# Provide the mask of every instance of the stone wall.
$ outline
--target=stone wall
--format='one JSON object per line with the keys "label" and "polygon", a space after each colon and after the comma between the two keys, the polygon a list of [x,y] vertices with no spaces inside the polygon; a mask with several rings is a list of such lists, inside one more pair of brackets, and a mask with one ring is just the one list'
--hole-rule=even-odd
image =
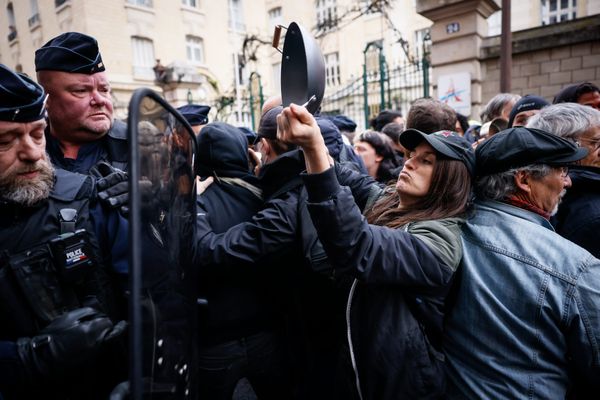
{"label": "stone wall", "polygon": [[[513,63],[511,81],[512,93],[540,95],[550,101],[559,90],[570,83],[589,81],[600,86],[600,15],[576,20],[517,32],[513,32]],[[500,36],[485,38],[481,51],[482,87],[482,105],[500,91],[500,72],[499,68]]]}

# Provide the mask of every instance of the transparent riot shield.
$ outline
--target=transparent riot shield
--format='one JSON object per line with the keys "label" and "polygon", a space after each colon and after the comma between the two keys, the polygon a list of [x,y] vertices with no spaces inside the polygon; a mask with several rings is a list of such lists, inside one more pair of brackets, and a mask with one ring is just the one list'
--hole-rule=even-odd
{"label": "transparent riot shield", "polygon": [[194,384],[196,315],[194,279],[192,275],[192,257],[195,217],[195,186],[194,159],[196,143],[192,129],[182,116],[154,92],[148,89],[138,89],[130,101],[128,126],[130,146],[130,243],[131,247],[130,360],[129,399],[194,399],[196,390]]}

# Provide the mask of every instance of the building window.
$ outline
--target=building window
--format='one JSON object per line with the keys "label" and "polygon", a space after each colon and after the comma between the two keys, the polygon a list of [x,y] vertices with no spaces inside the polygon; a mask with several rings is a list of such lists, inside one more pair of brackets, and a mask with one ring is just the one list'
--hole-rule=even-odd
{"label": "building window", "polygon": [[203,41],[201,38],[189,35],[186,38],[186,52],[188,61],[196,64],[200,64],[204,63],[204,48]]}
{"label": "building window", "polygon": [[229,10],[229,28],[233,30],[240,31],[244,31],[245,27],[242,6],[242,0],[228,0]]}
{"label": "building window", "polygon": [[316,0],[317,24],[318,29],[326,30],[336,26],[337,22],[337,9],[336,0]]}
{"label": "building window", "polygon": [[326,84],[332,86],[337,86],[341,84],[339,56],[338,51],[333,53],[329,53],[324,56],[326,69]]}
{"label": "building window", "polygon": [[38,5],[37,0],[30,0],[30,4],[31,16],[28,20],[28,23],[29,27],[33,29],[34,27],[39,26],[40,22],[40,19]]}
{"label": "building window", "polygon": [[155,62],[153,44],[152,40],[140,37],[132,37],[133,71],[134,78],[141,79],[153,80],[155,76],[153,69]]}
{"label": "building window", "polygon": [[127,0],[127,3],[133,5],[147,7],[152,7],[153,5],[153,1],[151,0]]}
{"label": "building window", "polygon": [[190,7],[195,8],[199,7],[199,1],[201,0],[182,0],[182,5]]}
{"label": "building window", "polygon": [[415,57],[415,61],[419,61],[423,58],[424,54],[424,46],[428,46],[430,39],[430,31],[429,27],[424,29],[414,31],[415,38],[414,45],[414,51],[413,53]]}
{"label": "building window", "polygon": [[268,11],[269,24],[271,28],[272,27],[283,24],[282,13],[282,8],[280,7],[276,7]]}
{"label": "building window", "polygon": [[13,5],[12,3],[8,3],[6,7],[8,20],[8,28],[9,32],[8,37],[8,41],[11,42],[17,38],[16,20],[15,17]]}
{"label": "building window", "polygon": [[542,18],[542,24],[547,25],[565,21],[575,19],[577,16],[577,0],[541,0]]}
{"label": "building window", "polygon": [[281,63],[277,63],[272,65],[272,66],[273,88],[272,93],[280,93],[281,91]]}

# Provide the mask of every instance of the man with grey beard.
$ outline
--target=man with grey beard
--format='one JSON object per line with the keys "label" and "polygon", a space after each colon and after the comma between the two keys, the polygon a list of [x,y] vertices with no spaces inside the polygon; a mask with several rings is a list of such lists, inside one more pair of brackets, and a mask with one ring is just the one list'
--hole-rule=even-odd
{"label": "man with grey beard", "polygon": [[584,249],[555,233],[549,221],[566,189],[572,185],[567,168],[588,155],[588,150],[556,135],[534,128],[516,127],[499,132],[479,145],[476,150],[475,210],[462,229],[463,257],[458,270],[454,296],[447,306],[443,340],[448,380],[447,399],[512,399],[525,397],[538,399],[585,398],[587,393],[598,393],[600,385],[600,261]]}
{"label": "man with grey beard", "polygon": [[[93,203],[95,196],[93,180],[87,176],[52,168],[45,150],[45,91],[27,76],[19,75],[0,63],[0,397],[7,399],[37,398],[58,399],[106,398],[112,387],[127,375],[119,376],[119,366],[125,363],[115,355],[123,352],[120,338],[126,327],[124,322],[116,322],[120,315],[115,279],[118,255],[111,254],[112,243],[123,241],[126,225],[117,212],[107,211]],[[126,265],[120,263],[121,272],[126,272]]]}

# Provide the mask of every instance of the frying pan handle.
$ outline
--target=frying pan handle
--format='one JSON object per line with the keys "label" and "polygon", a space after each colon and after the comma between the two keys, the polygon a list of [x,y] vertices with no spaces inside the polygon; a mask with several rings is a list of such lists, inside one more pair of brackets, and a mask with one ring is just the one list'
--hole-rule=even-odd
{"label": "frying pan handle", "polygon": [[280,25],[276,25],[274,29],[274,33],[272,41],[272,46],[278,51],[282,54],[283,54],[283,50],[279,49],[279,45],[281,38],[281,33],[282,29],[288,30],[287,29],[287,27]]}

